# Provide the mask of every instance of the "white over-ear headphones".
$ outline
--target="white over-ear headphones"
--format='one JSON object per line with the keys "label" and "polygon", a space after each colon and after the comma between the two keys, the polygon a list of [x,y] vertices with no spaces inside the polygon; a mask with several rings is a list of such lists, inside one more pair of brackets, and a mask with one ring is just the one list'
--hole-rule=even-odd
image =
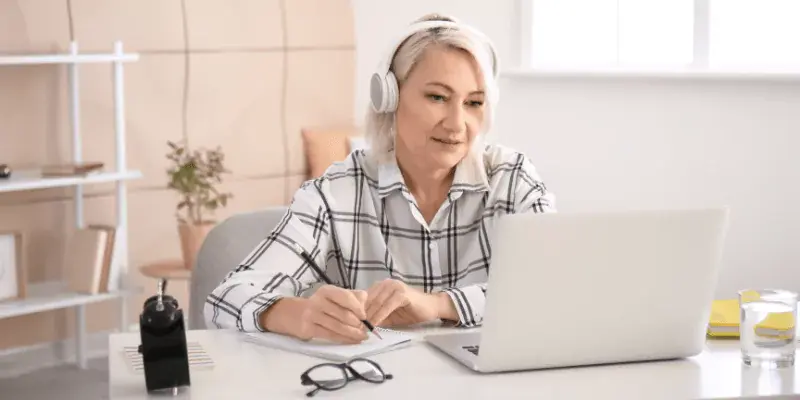
{"label": "white over-ear headphones", "polygon": [[483,43],[488,53],[491,71],[487,73],[491,76],[491,81],[485,84],[493,86],[487,89],[491,103],[495,103],[497,98],[497,88],[495,83],[498,73],[498,65],[496,53],[493,44],[484,34],[469,26],[449,21],[423,21],[412,24],[406,32],[393,41],[388,54],[382,61],[375,73],[371,76],[370,87],[370,97],[372,106],[375,111],[381,113],[386,113],[395,111],[397,107],[399,98],[398,80],[390,68],[396,52],[405,40],[415,33],[435,28],[450,28],[464,31],[476,38],[479,43]]}

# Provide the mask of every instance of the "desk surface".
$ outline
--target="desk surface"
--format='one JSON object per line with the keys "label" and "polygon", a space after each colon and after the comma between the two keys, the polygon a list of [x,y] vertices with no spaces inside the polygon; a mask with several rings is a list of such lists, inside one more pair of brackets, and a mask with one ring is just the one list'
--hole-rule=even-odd
{"label": "desk surface", "polygon": [[[765,370],[743,366],[737,340],[709,340],[703,354],[683,360],[637,363],[518,372],[485,375],[473,372],[421,340],[423,334],[450,332],[448,328],[429,328],[414,332],[417,338],[411,346],[371,357],[395,378],[379,385],[356,381],[336,392],[320,392],[314,398],[380,399],[433,398],[480,399],[514,398],[613,399],[700,399],[754,398],[784,395],[779,398],[800,398],[800,368]],[[187,332],[187,340],[199,342],[215,362],[215,367],[207,370],[195,369],[191,371],[192,385],[178,393],[177,399],[259,398],[263,399],[304,398],[309,388],[300,385],[300,374],[308,368],[324,360],[244,342],[240,333],[220,330],[200,330]],[[143,372],[134,372],[127,364],[122,351],[123,346],[139,345],[139,333],[112,334],[109,343],[110,396],[111,400],[155,398],[146,395]]]}

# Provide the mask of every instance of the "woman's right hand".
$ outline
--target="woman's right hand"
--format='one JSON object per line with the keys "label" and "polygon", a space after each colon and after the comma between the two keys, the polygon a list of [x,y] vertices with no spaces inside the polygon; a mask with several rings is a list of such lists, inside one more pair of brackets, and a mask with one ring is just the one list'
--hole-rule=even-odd
{"label": "woman's right hand", "polygon": [[333,285],[323,285],[308,299],[307,304],[301,316],[301,324],[299,336],[304,339],[321,338],[341,343],[358,343],[367,339],[366,327],[361,321],[366,319],[365,305],[368,294],[364,291],[356,291],[344,289]]}
{"label": "woman's right hand", "polygon": [[275,332],[288,334],[303,340],[309,340],[313,338],[327,339],[334,342],[351,344],[360,342],[367,339],[367,331],[361,320],[366,319],[365,306],[367,295],[365,291],[343,289],[334,285],[322,285],[310,298],[283,298],[270,307],[264,318],[264,325],[266,329]]}

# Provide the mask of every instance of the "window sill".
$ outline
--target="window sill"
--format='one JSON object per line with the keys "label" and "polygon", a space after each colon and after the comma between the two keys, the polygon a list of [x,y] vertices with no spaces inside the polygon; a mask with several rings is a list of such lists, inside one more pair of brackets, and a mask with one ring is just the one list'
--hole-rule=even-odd
{"label": "window sill", "polygon": [[771,71],[723,69],[708,70],[674,69],[595,69],[588,68],[580,69],[555,68],[551,69],[543,68],[516,68],[502,71],[500,76],[507,78],[589,78],[653,79],[706,80],[756,81],[800,82],[800,70],[777,70]]}

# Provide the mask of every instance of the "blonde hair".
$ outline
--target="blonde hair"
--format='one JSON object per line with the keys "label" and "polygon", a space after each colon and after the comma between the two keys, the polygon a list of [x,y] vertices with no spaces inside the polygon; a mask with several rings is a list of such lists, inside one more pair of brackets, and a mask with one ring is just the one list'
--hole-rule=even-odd
{"label": "blonde hair", "polygon": [[[465,51],[472,55],[481,69],[488,101],[485,105],[485,120],[484,127],[475,140],[470,154],[483,149],[483,137],[491,125],[495,103],[490,99],[497,98],[495,76],[497,65],[485,42],[463,29],[443,28],[433,28],[417,32],[405,39],[393,56],[390,69],[396,77],[398,86],[403,84],[412,70],[427,48],[438,44]],[[375,111],[370,104],[366,114],[365,129],[365,136],[370,149],[368,153],[379,162],[387,160],[394,147],[395,133],[395,112],[380,113]],[[459,23],[456,19],[438,14],[429,14],[417,19],[414,23],[429,21],[443,21]]]}

